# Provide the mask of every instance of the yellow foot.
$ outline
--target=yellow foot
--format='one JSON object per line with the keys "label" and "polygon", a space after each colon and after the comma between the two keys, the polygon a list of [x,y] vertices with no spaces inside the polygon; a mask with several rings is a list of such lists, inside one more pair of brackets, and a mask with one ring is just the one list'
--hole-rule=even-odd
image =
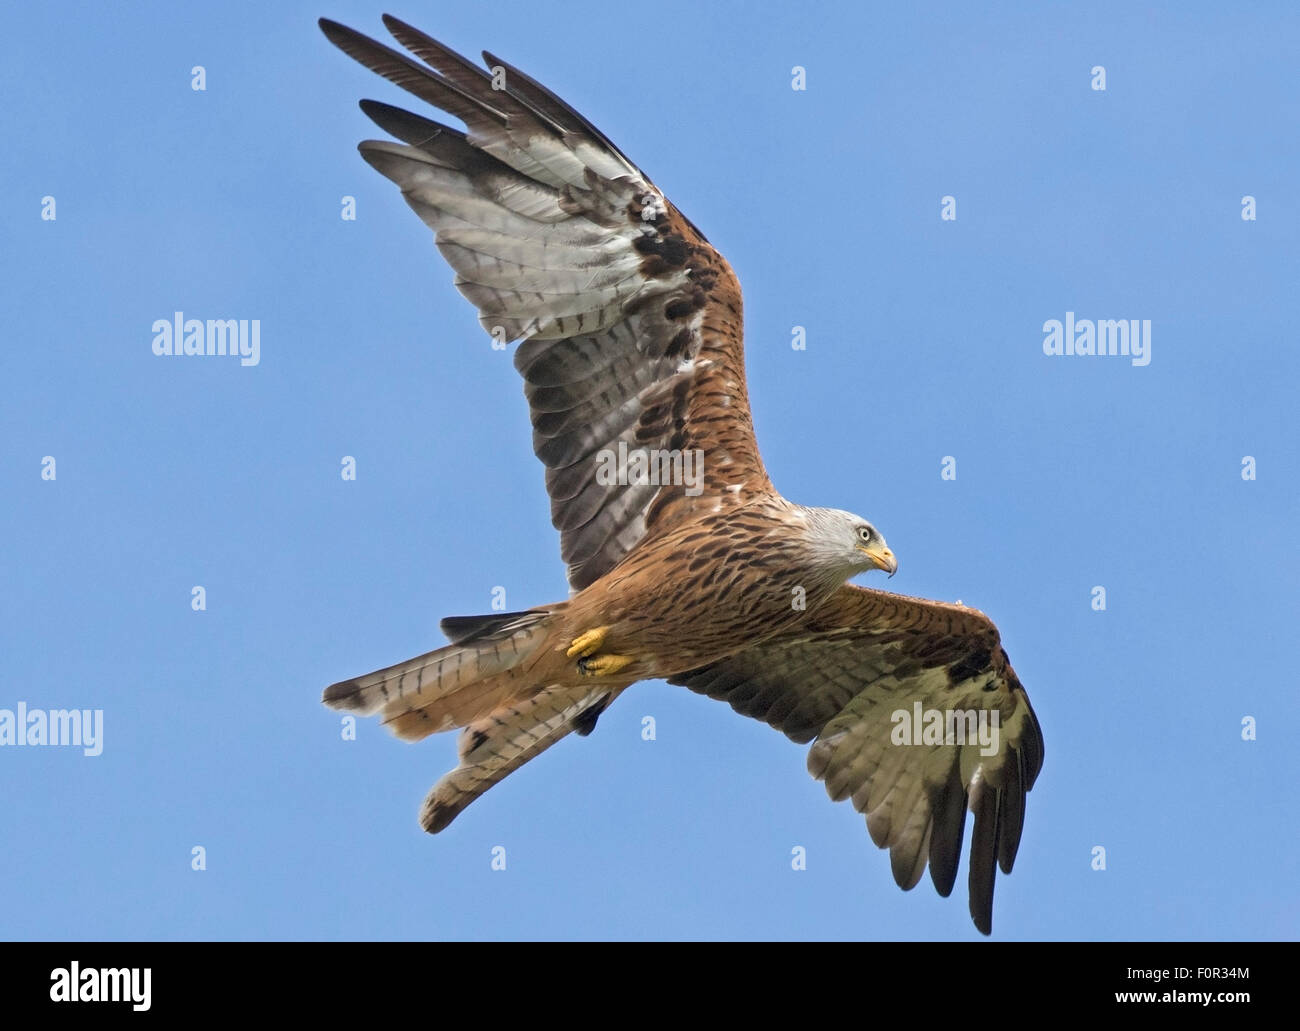
{"label": "yellow foot", "polygon": [[579,659],[578,664],[579,671],[585,676],[611,676],[617,674],[635,661],[634,656],[620,655],[602,655],[594,658],[583,657]]}
{"label": "yellow foot", "polygon": [[606,626],[601,626],[585,632],[574,639],[565,655],[570,658],[584,658],[592,655],[601,648],[610,628]]}

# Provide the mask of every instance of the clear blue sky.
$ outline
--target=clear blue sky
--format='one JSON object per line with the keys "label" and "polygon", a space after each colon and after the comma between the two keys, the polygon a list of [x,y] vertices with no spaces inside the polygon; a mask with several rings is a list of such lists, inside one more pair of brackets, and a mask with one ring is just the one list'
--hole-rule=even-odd
{"label": "clear blue sky", "polygon": [[[455,757],[453,735],[407,746],[364,720],[353,743],[318,700],[322,686],[437,646],[440,616],[488,611],[497,585],[513,609],[563,597],[567,591],[519,385],[506,355],[492,351],[423,226],[354,149],[374,131],[355,101],[409,99],[329,46],[314,24],[324,14],[381,36],[379,3],[15,6],[0,42],[6,154],[0,166],[6,342],[0,353],[0,706],[103,709],[104,751],[0,747],[0,936],[8,938],[977,938],[966,911],[965,863],[953,898],[898,890],[859,816],[806,775],[804,749],[720,704],[656,682],[629,690],[589,739],[571,738],[497,787],[434,839],[415,822],[420,799]],[[488,47],[552,87],[611,136],[731,260],[745,288],[750,392],[769,473],[789,498],[861,511],[884,531],[902,563],[891,590],[975,604],[993,617],[1041,719],[1047,746],[1015,873],[997,882],[997,938],[1295,938],[1300,921],[1297,821],[1297,303],[1300,15],[1289,5],[909,5],[665,4],[498,2],[406,5],[392,11],[470,55]],[[261,363],[154,356],[152,322],[186,315],[261,319]],[[1044,321],[1077,318],[1151,320],[1152,361],[1043,355]],[[356,456],[357,481],[340,479],[342,456]],[[791,350],[793,325],[807,327],[807,351]],[[642,716],[657,718],[657,740],[640,740]],[[342,196],[356,197],[357,221],[340,219]],[[957,221],[940,220],[942,197],[956,197]],[[807,871],[790,869],[792,847],[807,848]],[[495,845],[507,848],[506,872],[488,866]],[[794,65],[807,68],[807,91],[790,88]]]}

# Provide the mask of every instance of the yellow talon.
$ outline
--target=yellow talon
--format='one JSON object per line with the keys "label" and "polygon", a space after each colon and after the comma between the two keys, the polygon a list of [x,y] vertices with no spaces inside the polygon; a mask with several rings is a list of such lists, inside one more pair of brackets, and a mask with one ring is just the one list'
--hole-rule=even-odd
{"label": "yellow talon", "polygon": [[585,676],[611,676],[617,674],[635,661],[634,656],[620,655],[603,655],[595,658],[583,658],[579,660],[578,665],[580,672]]}
{"label": "yellow talon", "polygon": [[609,629],[607,625],[584,632],[574,639],[565,655],[570,658],[584,658],[592,655],[602,647]]}

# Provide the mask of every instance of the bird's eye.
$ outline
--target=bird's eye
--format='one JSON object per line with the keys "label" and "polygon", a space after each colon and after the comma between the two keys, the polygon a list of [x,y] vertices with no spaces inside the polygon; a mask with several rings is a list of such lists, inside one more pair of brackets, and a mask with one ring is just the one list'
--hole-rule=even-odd
{"label": "bird's eye", "polygon": [[859,528],[859,537],[864,542],[870,541],[871,537],[871,530],[866,527]]}

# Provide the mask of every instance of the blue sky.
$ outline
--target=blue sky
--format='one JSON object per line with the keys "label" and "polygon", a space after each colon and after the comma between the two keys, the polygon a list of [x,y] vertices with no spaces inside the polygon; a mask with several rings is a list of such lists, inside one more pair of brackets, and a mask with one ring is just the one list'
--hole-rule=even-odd
{"label": "blue sky", "polygon": [[[418,803],[455,756],[452,734],[407,746],[366,721],[351,742],[318,697],[324,685],[434,648],[440,616],[488,611],[497,585],[516,609],[567,593],[518,381],[506,356],[491,349],[421,223],[354,149],[374,131],[355,100],[419,104],[335,51],[314,26],[322,14],[382,37],[380,5],[29,5],[12,10],[0,49],[8,153],[0,168],[7,345],[0,353],[0,707],[103,709],[103,751],[0,747],[0,936],[7,938],[972,938],[963,869],[953,898],[899,890],[851,806],[831,803],[805,771],[805,749],[722,705],[656,681],[630,689],[588,739],[570,738],[482,798],[437,838],[418,829]],[[1285,5],[839,5],[662,3],[647,7],[502,1],[486,5],[412,4],[392,11],[469,55],[487,47],[549,85],[613,138],[729,258],[745,288],[750,396],[769,474],[788,498],[860,511],[884,531],[902,563],[891,590],[973,604],[993,617],[1042,723],[1047,749],[1014,874],[999,878],[993,928],[998,939],[1295,938],[1300,917],[1295,796],[1297,537],[1296,277],[1300,14]],[[261,320],[261,362],[155,357],[151,324],[174,313]],[[1151,320],[1151,362],[1043,354],[1044,321],[1077,318]],[[357,458],[356,482],[340,479],[342,456]],[[357,220],[340,219],[342,196],[356,197]],[[956,457],[957,480],[940,479],[942,457]]]}

